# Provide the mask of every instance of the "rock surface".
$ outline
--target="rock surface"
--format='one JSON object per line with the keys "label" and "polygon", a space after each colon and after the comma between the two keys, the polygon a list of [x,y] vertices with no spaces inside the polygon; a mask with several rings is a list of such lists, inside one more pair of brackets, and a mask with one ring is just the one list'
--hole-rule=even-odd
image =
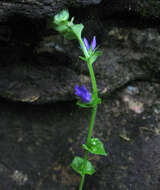
{"label": "rock surface", "polygon": [[75,7],[91,5],[99,4],[102,1],[100,0],[44,0],[46,1],[38,0],[19,0],[13,1],[7,0],[3,1],[3,0],[0,3],[0,15],[1,19],[0,20],[6,20],[7,17],[11,17],[14,15],[22,15],[26,16],[30,18],[34,18],[34,19],[47,17],[49,16],[53,16],[59,11],[67,7]]}
{"label": "rock surface", "polygon": [[[0,157],[0,189],[15,190],[19,189],[27,190],[31,189],[46,190],[76,190],[81,177],[73,171],[70,166],[71,161],[75,155],[82,156],[83,152],[81,145],[85,141],[88,130],[89,121],[91,112],[88,110],[78,109],[73,102],[60,103],[40,106],[7,102],[1,100],[0,106],[2,110],[0,113],[1,126],[0,135],[0,148],[1,152]],[[159,96],[160,90],[160,85],[147,82],[134,82],[119,91],[106,99],[103,99],[103,103],[99,107],[93,136],[102,140],[108,153],[108,157],[103,157],[90,155],[90,160],[96,168],[96,173],[92,176],[87,176],[84,189],[99,190],[113,190],[117,189],[124,190],[158,190],[160,184],[159,180],[160,174],[160,152],[159,148],[160,144],[160,125],[159,121],[160,107],[160,100]]]}
{"label": "rock surface", "polygon": [[111,13],[119,11],[126,11],[124,10],[134,11],[144,16],[148,17],[152,16],[153,17],[159,17],[160,15],[160,5],[159,0],[118,0],[120,1],[114,0],[47,0],[43,1],[39,0],[28,0],[24,1],[22,0],[18,0],[14,1],[6,0],[5,1],[1,0],[0,5],[0,16],[1,20],[11,16],[11,17],[15,14],[21,15],[21,14],[31,18],[41,18],[55,15],[56,12],[60,10],[67,7],[83,7],[91,5],[97,5],[101,3],[101,8],[103,8],[106,14],[110,15]]}
{"label": "rock surface", "polygon": [[[137,6],[136,2],[128,3],[125,1],[121,1],[117,5],[114,0],[109,4],[105,1],[87,0],[89,1],[78,0],[73,3],[70,1],[47,1],[42,2],[37,0],[33,1],[27,1],[23,2],[19,1],[10,3],[16,5],[20,4],[22,5],[33,6],[32,9],[26,8],[25,10],[20,7],[21,13],[12,7],[10,11],[16,11],[16,14],[11,14],[11,16],[5,16],[6,20],[2,22],[2,26],[0,30],[0,46],[1,56],[0,60],[1,64],[0,75],[0,96],[14,101],[38,103],[39,104],[59,101],[64,100],[64,101],[73,100],[74,86],[77,83],[85,83],[89,89],[90,85],[88,74],[87,67],[78,60],[78,55],[80,55],[79,45],[75,42],[70,42],[65,40],[56,33],[53,29],[51,19],[48,20],[49,13],[46,13],[47,17],[42,12],[41,17],[36,16],[31,18],[25,11],[30,11],[36,14],[37,12],[31,10],[36,6],[38,11],[42,10],[38,7],[40,6],[46,11],[45,6],[51,6],[57,10],[58,6],[64,9],[64,5],[68,6],[72,4],[71,15],[77,17],[77,22],[81,22],[85,24],[84,36],[86,36],[91,40],[94,34],[97,36],[97,42],[103,53],[95,65],[96,75],[100,94],[107,94],[113,91],[131,81],[136,80],[150,80],[154,81],[159,79],[159,48],[160,35],[157,27],[153,28],[148,23],[148,28],[142,26],[140,28],[140,23],[136,23],[135,19],[139,19],[133,15],[129,21],[125,15],[118,20],[105,16],[106,12],[110,13],[113,11],[107,11],[109,6],[112,4],[113,10],[122,13],[126,10],[128,15],[135,10],[137,11]],[[86,7],[81,5],[89,5],[91,4],[98,4],[97,7]],[[53,16],[57,11],[51,10]],[[135,26],[131,25],[132,21],[137,24]],[[8,12],[4,9],[5,15]],[[5,7],[10,7],[7,3]],[[83,9],[83,15],[80,13]],[[115,7],[119,7],[118,11]],[[104,14],[100,11],[103,10]],[[129,8],[131,5],[132,9]]]}
{"label": "rock surface", "polygon": [[[40,104],[65,100],[66,101],[74,99],[74,86],[77,84],[84,84],[90,88],[90,83],[87,66],[78,59],[78,57],[81,53],[77,43],[75,42],[65,40],[57,34],[54,35],[50,34],[45,37],[37,44],[35,46],[27,40],[23,42],[14,42],[13,39],[9,41],[9,45],[3,46],[3,55],[1,56],[0,85],[0,96],[14,101],[27,102],[32,102]],[[160,46],[160,35],[156,28],[140,29],[130,27],[126,28],[108,25],[106,20],[103,24],[103,37],[97,35],[97,44],[100,40],[100,49],[104,54],[98,59],[94,65],[99,91],[100,95],[104,95],[110,93],[130,82],[136,80],[147,80],[154,81],[159,80],[160,64],[159,52]],[[88,28],[91,28],[88,23]],[[18,43],[17,47],[14,46]]]}

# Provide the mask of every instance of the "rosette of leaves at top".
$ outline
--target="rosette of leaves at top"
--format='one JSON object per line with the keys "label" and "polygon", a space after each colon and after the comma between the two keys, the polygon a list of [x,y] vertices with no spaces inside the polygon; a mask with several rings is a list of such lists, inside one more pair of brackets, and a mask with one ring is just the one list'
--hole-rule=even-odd
{"label": "rosette of leaves at top", "polygon": [[83,24],[75,24],[73,23],[74,19],[74,18],[73,16],[69,22],[69,12],[66,10],[62,10],[61,12],[54,16],[53,25],[54,23],[54,28],[59,32],[66,38],[70,40],[75,39],[77,39],[77,36],[79,40],[81,38],[81,34],[84,27]]}
{"label": "rosette of leaves at top", "polygon": [[89,44],[86,38],[81,39],[81,37],[84,26],[83,24],[73,24],[74,18],[73,16],[69,22],[69,12],[66,10],[62,10],[61,12],[54,16],[53,22],[54,26],[55,29],[65,37],[65,38],[70,40],[77,39],[79,40],[83,53],[84,51],[85,57],[80,56],[80,60],[81,59],[89,64],[92,64],[102,53],[99,51],[97,51],[96,44],[96,37],[94,36],[90,47]]}

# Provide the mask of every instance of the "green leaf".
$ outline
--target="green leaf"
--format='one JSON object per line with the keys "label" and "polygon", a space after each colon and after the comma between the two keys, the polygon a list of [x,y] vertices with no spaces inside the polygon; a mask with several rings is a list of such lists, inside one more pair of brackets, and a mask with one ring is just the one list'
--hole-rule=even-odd
{"label": "green leaf", "polygon": [[90,161],[87,160],[86,163],[83,158],[76,156],[73,160],[71,166],[72,164],[72,168],[78,173],[82,176],[84,174],[92,175],[95,171],[94,167],[93,166]]}
{"label": "green leaf", "polygon": [[68,21],[69,17],[69,13],[68,10],[62,10],[62,11],[54,16],[54,18],[53,23],[57,25],[61,24],[61,22]]}
{"label": "green leaf", "polygon": [[59,25],[55,27],[56,30],[61,33],[65,33],[67,31],[68,27],[65,25]]}
{"label": "green leaf", "polygon": [[102,52],[100,51],[96,51],[92,54],[94,55],[91,55],[91,57],[89,59],[90,64],[93,64],[96,60],[98,57],[102,55]]}
{"label": "green leaf", "polygon": [[63,34],[64,38],[69,39],[67,40],[71,40],[76,39],[76,38],[75,34],[71,31],[70,32],[68,28],[68,32],[67,30],[66,33]]}
{"label": "green leaf", "polygon": [[79,38],[81,38],[81,34],[84,27],[84,25],[82,24],[76,24],[72,26],[71,27],[75,35]]}
{"label": "green leaf", "polygon": [[84,144],[82,145],[84,149],[88,151],[93,154],[102,155],[107,156],[107,154],[104,149],[103,143],[97,138],[92,138],[88,144],[89,145]]}

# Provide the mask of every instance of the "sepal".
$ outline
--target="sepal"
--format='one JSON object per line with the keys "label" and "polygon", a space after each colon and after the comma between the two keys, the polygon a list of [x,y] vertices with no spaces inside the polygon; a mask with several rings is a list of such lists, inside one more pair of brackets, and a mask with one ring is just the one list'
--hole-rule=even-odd
{"label": "sepal", "polygon": [[92,55],[91,55],[89,59],[89,63],[92,64],[95,62],[98,57],[102,55],[102,52],[100,51],[94,51]]}
{"label": "sepal", "polygon": [[86,62],[88,61],[88,59],[84,57],[80,56],[79,57],[80,59]]}
{"label": "sepal", "polygon": [[84,103],[79,100],[78,100],[76,104],[80,107],[85,108],[92,108],[93,106],[93,104],[89,103]]}
{"label": "sepal", "polygon": [[82,145],[84,149],[88,151],[93,154],[102,155],[107,156],[107,154],[104,149],[103,143],[97,138],[91,138],[91,139],[88,144],[89,145],[84,144]]}
{"label": "sepal", "polygon": [[94,172],[95,174],[95,170],[94,167],[91,162],[87,160],[86,163],[83,158],[76,156],[73,160],[71,165],[74,170],[81,175],[81,176],[85,174],[92,175]]}

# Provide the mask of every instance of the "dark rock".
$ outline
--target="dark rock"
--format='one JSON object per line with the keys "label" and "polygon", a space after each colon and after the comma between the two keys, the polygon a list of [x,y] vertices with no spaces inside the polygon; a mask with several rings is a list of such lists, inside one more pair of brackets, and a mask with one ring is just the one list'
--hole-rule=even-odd
{"label": "dark rock", "polygon": [[22,15],[26,16],[30,18],[42,18],[50,16],[54,16],[57,12],[67,7],[76,6],[82,6],[98,4],[102,1],[100,0],[56,0],[58,1],[52,0],[44,0],[46,1],[38,0],[29,0],[25,1],[21,0],[17,0],[12,2],[9,0],[5,0],[7,1],[1,1],[0,4],[0,15],[1,21],[4,20],[6,20],[7,17],[11,17],[16,14],[17,15]]}
{"label": "dark rock", "polygon": [[160,18],[160,4],[159,0],[118,0],[120,1],[114,0],[104,0],[101,5],[103,10],[104,15],[108,15],[114,12],[124,11],[135,12],[145,17]]}
{"label": "dark rock", "polygon": [[[40,106],[7,102],[1,99],[0,106],[2,110],[0,113],[1,126],[0,135],[0,189],[14,190],[21,189],[25,190],[32,189],[47,190],[56,189],[54,190],[69,189],[76,190],[79,183],[80,177],[71,169],[70,165],[71,161],[75,155],[82,156],[83,152],[81,145],[85,142],[91,113],[89,110],[79,109],[75,106],[75,102],[66,102]],[[160,102],[159,98],[160,88],[159,84],[151,84],[148,82],[135,82],[130,84],[136,88],[140,89],[139,94],[129,94],[126,90],[127,86],[106,99],[103,99],[103,103],[99,106],[93,136],[101,139],[104,143],[105,148],[108,153],[108,157],[103,157],[91,155],[89,158],[96,168],[96,173],[92,176],[87,176],[86,179],[84,189],[113,190],[117,189],[136,190],[158,190],[159,186],[160,168],[160,153],[159,149],[160,143],[160,129],[159,124]],[[159,112],[154,112],[155,107]]]}
{"label": "dark rock", "polygon": [[[74,100],[74,86],[78,83],[82,83],[89,87],[90,87],[90,83],[87,66],[83,63],[79,61],[78,56],[80,53],[79,44],[68,41],[57,35],[52,35],[45,37],[35,49],[31,50],[31,45],[26,46],[25,44],[13,50],[13,46],[0,58],[6,62],[2,64],[0,72],[0,96],[16,101],[40,103],[54,102],[64,100]],[[123,86],[129,82],[135,80],[147,80],[154,81],[159,80],[160,64],[159,56],[157,56],[159,53],[160,36],[156,29],[143,29],[129,28],[113,27],[106,24],[107,26],[104,25],[104,34],[103,41],[100,45],[103,55],[98,59],[94,65],[99,91],[100,95],[104,95],[110,93]],[[8,57],[4,56],[8,53]]]}
{"label": "dark rock", "polygon": [[141,15],[148,17],[152,17],[157,18],[155,17],[159,18],[160,16],[160,4],[159,0],[147,0],[149,1],[144,0],[142,1],[137,1],[138,3],[137,2],[138,6],[138,10]]}
{"label": "dark rock", "polygon": [[[0,48],[1,54],[0,63],[0,96],[15,101],[32,102],[40,104],[41,103],[72,100],[74,99],[74,86],[78,83],[83,83],[89,88],[91,87],[89,79],[87,66],[77,58],[80,54],[79,43],[68,41],[56,34],[52,27],[48,27],[48,21],[43,14],[41,19],[37,17],[30,18],[24,14],[21,14],[12,16],[5,21],[1,27],[0,32]],[[159,80],[159,74],[160,70],[159,61],[159,42],[160,36],[157,28],[144,27],[140,28],[132,25],[122,17],[120,22],[111,18],[105,19],[105,12],[102,18],[101,11],[102,8],[106,9],[110,4],[101,2],[104,7],[100,5],[96,7],[80,8],[71,8],[71,16],[74,15],[78,22],[84,22],[85,28],[83,35],[87,37],[91,41],[95,34],[97,37],[97,42],[103,54],[97,61],[94,66],[98,83],[99,93],[102,95],[110,93],[123,86],[129,82],[135,80],[150,80],[154,81]],[[127,1],[120,1],[119,6],[113,1],[113,7],[126,7]],[[74,1],[75,4],[82,3],[94,3],[97,1]],[[34,5],[38,5],[42,2],[35,1]],[[27,1],[28,5],[32,2]],[[132,4],[137,3],[133,0]],[[52,1],[46,1],[50,4]],[[63,1],[55,1],[61,3]],[[56,8],[56,4],[52,7]],[[80,13],[83,9],[83,14]]]}
{"label": "dark rock", "polygon": [[4,18],[5,21],[7,17],[11,17],[15,14],[18,15],[22,15],[26,16],[30,18],[42,18],[50,16],[54,16],[57,12],[67,7],[83,7],[91,5],[96,5],[101,4],[101,10],[103,13],[103,15],[110,15],[113,13],[120,11],[126,11],[124,10],[136,12],[141,15],[146,17],[150,17],[151,16],[155,18],[159,17],[160,15],[160,5],[159,0],[118,0],[120,1],[114,0],[62,0],[57,0],[59,1],[51,0],[42,1],[40,0],[26,0],[28,1],[18,0],[11,2],[10,0],[0,1],[0,20],[1,22]]}

